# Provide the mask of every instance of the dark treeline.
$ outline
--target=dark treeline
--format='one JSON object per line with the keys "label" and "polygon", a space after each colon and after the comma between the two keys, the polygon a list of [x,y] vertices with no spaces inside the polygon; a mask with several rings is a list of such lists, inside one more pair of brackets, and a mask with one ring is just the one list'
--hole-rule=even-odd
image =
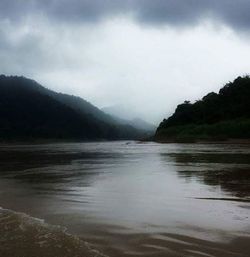
{"label": "dark treeline", "polygon": [[162,140],[173,139],[187,139],[204,138],[202,139],[210,138],[225,139],[230,137],[235,138],[250,138],[250,79],[249,75],[244,77],[239,77],[232,82],[227,83],[223,88],[221,88],[218,94],[213,92],[206,95],[200,100],[193,103],[186,101],[182,104],[178,105],[173,115],[167,119],[164,119],[162,123],[159,126],[156,133],[156,139]]}
{"label": "dark treeline", "polygon": [[97,108],[81,98],[54,92],[43,87],[34,81],[23,77],[9,77],[2,75],[0,77],[0,140],[32,140],[47,139],[70,140],[96,140],[105,139],[109,140],[124,139],[135,139],[144,136],[144,132],[127,125],[121,125],[115,122],[112,117],[104,113]]}

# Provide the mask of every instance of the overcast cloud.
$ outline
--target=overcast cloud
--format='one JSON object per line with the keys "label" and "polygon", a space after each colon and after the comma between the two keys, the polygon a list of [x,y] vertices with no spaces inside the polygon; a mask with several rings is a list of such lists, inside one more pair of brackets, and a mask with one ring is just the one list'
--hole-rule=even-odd
{"label": "overcast cloud", "polygon": [[1,18],[16,20],[31,14],[35,13],[47,16],[52,19],[67,22],[81,22],[90,21],[94,22],[112,16],[123,14],[129,14],[142,23],[168,23],[172,25],[181,25],[185,26],[190,24],[194,24],[206,18],[216,19],[238,30],[249,30],[250,24],[250,17],[249,13],[250,7],[250,0],[205,0],[207,1],[199,0],[69,0],[1,0],[0,5],[0,12]]}
{"label": "overcast cloud", "polygon": [[249,37],[250,23],[250,1],[246,0],[210,0],[206,1],[190,0],[68,0],[24,0],[0,0],[0,73],[26,76],[37,80],[42,84],[55,90],[78,95],[90,101],[99,107],[114,105],[124,105],[145,119],[154,122],[158,122],[164,117],[170,114],[178,103],[187,99],[195,100],[212,90],[217,91],[226,82],[237,76],[249,73],[250,67],[250,41]]}

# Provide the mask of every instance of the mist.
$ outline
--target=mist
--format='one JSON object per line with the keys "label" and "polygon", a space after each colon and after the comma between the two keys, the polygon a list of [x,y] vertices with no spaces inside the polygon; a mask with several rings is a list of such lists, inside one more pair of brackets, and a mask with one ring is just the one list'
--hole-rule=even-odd
{"label": "mist", "polygon": [[[149,12],[151,4],[146,0],[143,6],[138,4],[132,5],[129,0],[122,4],[119,0],[117,5],[111,4],[103,4],[99,1],[94,5],[87,1],[82,1],[83,5],[76,1],[73,9],[65,9],[65,12],[59,12],[61,4],[54,0],[54,7],[50,9],[34,0],[34,5],[14,11],[18,4],[13,4],[12,8],[5,8],[6,12],[1,12],[0,29],[0,55],[1,59],[0,68],[1,73],[8,75],[20,75],[32,78],[49,88],[61,92],[77,95],[91,102],[99,108],[120,106],[128,112],[155,124],[174,112],[176,105],[186,100],[194,101],[199,99],[205,94],[211,91],[217,92],[222,85],[238,76],[248,74],[250,65],[250,48],[245,16],[227,20],[227,8],[222,12],[220,6],[201,6],[192,10],[185,5],[170,6],[176,10],[171,17],[167,12],[159,14],[160,7],[166,10],[165,4],[161,1],[156,1],[154,11]],[[93,10],[87,15],[87,7]],[[212,11],[213,15],[207,15],[208,10]],[[76,11],[84,8],[85,12]],[[180,10],[184,12],[180,17]],[[199,17],[198,12],[204,15]],[[1,5],[8,3],[3,1]]]}

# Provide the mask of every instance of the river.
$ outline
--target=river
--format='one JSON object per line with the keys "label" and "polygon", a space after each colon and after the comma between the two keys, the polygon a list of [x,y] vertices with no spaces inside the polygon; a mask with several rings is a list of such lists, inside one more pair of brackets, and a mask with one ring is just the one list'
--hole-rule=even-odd
{"label": "river", "polygon": [[116,257],[147,256],[151,257],[186,256],[214,256],[218,257],[249,256],[250,250],[250,146],[237,144],[172,144],[140,143],[132,141],[113,142],[41,144],[25,145],[0,145],[0,257],[86,257],[103,256]]}

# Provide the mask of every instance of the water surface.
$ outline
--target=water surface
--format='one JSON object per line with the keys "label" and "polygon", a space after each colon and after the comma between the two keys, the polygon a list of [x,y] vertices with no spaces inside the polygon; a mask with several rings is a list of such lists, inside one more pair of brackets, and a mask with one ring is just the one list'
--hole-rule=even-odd
{"label": "water surface", "polygon": [[108,256],[112,257],[137,256],[250,256],[250,147],[246,145],[164,144],[128,142],[103,142],[97,143],[53,144],[33,145],[0,145],[0,205],[4,209],[0,209],[0,256],[8,257],[35,256],[72,256]]}

